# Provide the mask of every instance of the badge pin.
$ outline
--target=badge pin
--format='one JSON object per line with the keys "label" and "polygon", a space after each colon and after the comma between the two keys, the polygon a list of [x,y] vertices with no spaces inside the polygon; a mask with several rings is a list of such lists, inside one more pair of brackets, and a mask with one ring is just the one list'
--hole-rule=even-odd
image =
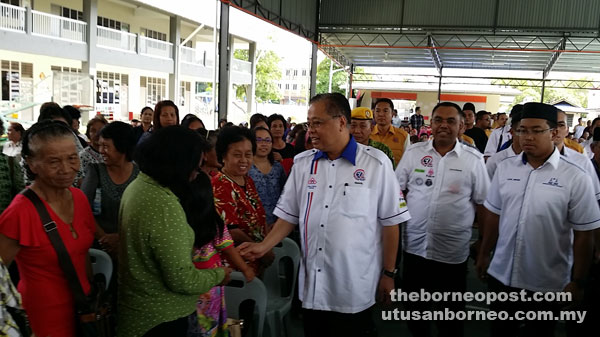
{"label": "badge pin", "polygon": [[427,179],[425,182],[426,187],[427,186],[431,186],[432,185],[432,181],[431,179]]}

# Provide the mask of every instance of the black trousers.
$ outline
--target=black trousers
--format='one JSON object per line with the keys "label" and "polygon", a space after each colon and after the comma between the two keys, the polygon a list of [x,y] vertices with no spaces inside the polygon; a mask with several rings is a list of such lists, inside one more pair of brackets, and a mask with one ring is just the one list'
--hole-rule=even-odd
{"label": "black trousers", "polygon": [[143,335],[145,337],[163,337],[167,336],[178,337],[183,337],[187,336],[188,324],[188,316],[187,316],[171,321],[162,323],[154,327]]}
{"label": "black trousers", "polygon": [[377,337],[376,329],[372,315],[372,307],[361,312],[352,314],[346,314],[337,312],[302,309],[303,316],[304,334],[307,337],[329,337],[333,336],[356,337]]}
{"label": "black trousers", "polygon": [[[402,292],[419,292],[423,290],[430,293],[435,292],[466,292],[467,261],[459,264],[449,264],[426,259],[416,255],[404,252],[404,256],[402,286]],[[447,308],[451,311],[457,312],[465,309],[465,302],[430,302],[404,302],[406,310],[415,311],[443,310]],[[436,321],[438,336],[460,337],[464,335],[464,324],[462,321],[455,320],[451,321]],[[413,336],[418,337],[428,337],[433,335],[431,331],[432,325],[432,321],[407,321],[407,325]]]}
{"label": "black trousers", "polygon": [[[492,337],[509,337],[513,336],[526,337],[549,337],[554,336],[556,321],[539,321],[495,320],[490,322],[491,334]],[[559,313],[561,306],[565,303],[552,302],[517,301],[513,302],[509,301],[503,302],[496,301],[490,304],[490,310],[498,312],[505,311],[513,318],[517,311],[552,311],[555,315]],[[491,276],[488,276],[488,288],[490,292],[521,292],[522,289],[507,286]],[[531,297],[534,292],[526,291],[527,295]]]}

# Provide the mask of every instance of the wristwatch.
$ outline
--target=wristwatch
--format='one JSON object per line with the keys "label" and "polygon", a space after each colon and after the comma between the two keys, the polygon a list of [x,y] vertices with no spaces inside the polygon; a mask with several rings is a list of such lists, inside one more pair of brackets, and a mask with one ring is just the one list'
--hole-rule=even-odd
{"label": "wristwatch", "polygon": [[382,274],[389,277],[393,279],[396,276],[398,269],[394,269],[393,271],[389,271],[384,268],[382,271]]}

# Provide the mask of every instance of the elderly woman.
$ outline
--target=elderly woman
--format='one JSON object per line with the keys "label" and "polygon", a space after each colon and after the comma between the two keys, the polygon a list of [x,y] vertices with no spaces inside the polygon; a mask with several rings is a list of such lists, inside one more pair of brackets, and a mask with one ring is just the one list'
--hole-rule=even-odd
{"label": "elderly woman", "polygon": [[[28,198],[18,194],[0,217],[0,255],[7,265],[15,259],[18,265],[21,279],[18,286],[23,298],[23,305],[29,316],[34,333],[38,336],[75,336],[75,317],[73,296],[63,272],[59,265],[55,251],[45,231],[36,208]],[[71,187],[79,168],[79,159],[72,131],[64,122],[45,121],[33,125],[24,135],[22,152],[28,177],[32,182],[30,188],[40,198],[51,217],[71,259],[85,293],[91,291],[85,268],[89,265],[88,258],[88,250],[92,244],[95,228],[94,219],[85,195],[78,189]]]}
{"label": "elderly woman", "polygon": [[99,149],[99,132],[108,122],[102,115],[98,115],[90,120],[87,124],[86,131],[86,136],[90,141],[90,146],[89,146],[82,150],[79,154],[81,162],[81,167],[83,176],[85,176],[85,170],[88,165],[102,163],[103,159]]}
{"label": "elderly woman", "polygon": [[266,219],[267,227],[269,230],[278,218],[272,214],[276,205],[285,184],[286,176],[283,168],[279,162],[274,161],[272,150],[272,141],[273,137],[268,129],[261,127],[256,127],[254,131],[257,147],[253,160],[253,164],[249,172],[250,176],[254,182],[266,213]]}
{"label": "elderly woman", "polygon": [[139,138],[138,143],[139,144],[145,141],[150,137],[152,133],[162,128],[170,126],[179,125],[179,109],[172,101],[168,100],[164,100],[158,102],[155,107],[153,117],[153,124],[152,129],[145,133]]}
{"label": "elderly woman", "polygon": [[[261,242],[266,235],[266,214],[253,181],[248,174],[253,162],[253,157],[256,151],[256,142],[251,130],[235,126],[221,128],[216,145],[216,150],[219,161],[224,165],[221,171],[212,178],[213,191],[215,199],[215,206],[227,226],[235,244],[238,245],[244,242]],[[272,263],[274,257],[272,253],[252,265],[256,275],[260,275],[264,269]]]}
{"label": "elderly woman", "polygon": [[123,122],[116,121],[109,124],[99,131],[99,149],[105,163],[90,164],[85,169],[85,176],[81,188],[87,197],[92,208],[97,222],[100,227],[99,242],[110,253],[115,252],[118,247],[118,213],[122,195],[127,186],[136,178],[139,172],[138,166],[132,162],[135,143],[135,137],[132,126]]}
{"label": "elderly woman", "polygon": [[14,157],[20,160],[21,152],[22,148],[21,141],[23,134],[25,131],[23,127],[20,123],[12,122],[8,125],[7,134],[8,141],[4,144],[2,153],[10,157]]}
{"label": "elderly woman", "polygon": [[135,158],[142,171],[123,193],[119,215],[119,247],[118,336],[128,337],[145,336],[185,336],[188,328],[188,316],[195,312],[197,299],[216,285],[227,282],[230,269],[221,267],[212,269],[197,269],[191,259],[195,235],[189,224],[195,215],[185,211],[200,202],[190,182],[195,180],[200,169],[202,154],[202,146],[199,133],[177,126],[155,130],[154,135],[140,145]]}

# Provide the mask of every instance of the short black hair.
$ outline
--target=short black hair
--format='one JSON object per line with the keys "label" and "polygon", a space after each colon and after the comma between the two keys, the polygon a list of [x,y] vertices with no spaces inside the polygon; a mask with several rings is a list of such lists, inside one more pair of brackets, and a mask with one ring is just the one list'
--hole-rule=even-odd
{"label": "short black hair", "polygon": [[223,164],[223,158],[226,154],[231,144],[239,142],[245,140],[249,140],[252,145],[252,151],[254,155],[256,152],[256,141],[254,135],[250,129],[237,126],[228,126],[221,129],[218,135],[216,145],[215,147],[217,155],[218,161]]}
{"label": "short black hair", "polygon": [[491,113],[487,111],[483,110],[479,111],[478,111],[476,115],[476,121],[477,121],[481,120],[484,116],[489,115],[491,115]]}
{"label": "short black hair", "polygon": [[9,122],[10,126],[12,127],[14,131],[19,132],[21,136],[21,138],[23,137],[25,130],[21,123],[15,122]]}
{"label": "short black hair", "polygon": [[150,109],[148,110],[152,110],[154,113],[154,111],[151,107],[147,106],[146,106],[142,108],[140,112],[140,116],[143,115],[144,111]]}
{"label": "short black hair", "polygon": [[195,115],[191,114],[187,114],[183,119],[181,123],[181,126],[188,128],[191,123],[196,121],[201,123],[204,129],[205,127],[205,125],[203,121]]}
{"label": "short black hair", "polygon": [[441,107],[451,107],[456,109],[460,117],[463,118],[465,116],[463,111],[460,107],[460,106],[455,103],[451,102],[440,102],[433,108],[432,113],[432,119],[434,115],[436,110]]}
{"label": "short black hair", "polygon": [[121,153],[125,154],[127,161],[133,161],[133,152],[135,148],[137,141],[133,129],[132,125],[119,121],[115,121],[104,126],[100,131],[100,137],[107,139],[111,139],[117,151]]}
{"label": "short black hair", "polygon": [[[32,149],[31,143],[35,138],[35,143],[46,144],[51,139],[62,137],[71,137],[75,145],[75,137],[70,127],[62,122],[49,119],[33,124],[25,133],[22,139],[22,147],[21,156],[25,159],[34,156],[34,153]],[[27,178],[32,182],[36,176],[31,170],[28,165],[26,160],[23,163],[25,169]]]}
{"label": "short black hair", "polygon": [[415,112],[420,110],[421,109],[420,106],[418,106],[415,108]]}
{"label": "short black hair", "polygon": [[271,128],[273,122],[278,120],[282,122],[285,129],[286,127],[287,129],[287,122],[283,115],[279,114],[271,114],[267,119],[267,125]]}
{"label": "short black hair", "polygon": [[130,121],[134,123],[138,123],[141,121],[139,120],[134,118],[135,119],[133,119]]}
{"label": "short black hair", "polygon": [[506,113],[504,112],[498,112],[497,114],[498,118],[500,115],[506,115]]}
{"label": "short black hair", "polygon": [[40,110],[40,114],[38,118],[38,122],[49,120],[53,120],[56,118],[60,118],[64,119],[70,128],[72,124],[72,119],[70,115],[66,112],[61,107],[54,103],[55,104],[44,104],[44,108]]}
{"label": "short black hair", "polygon": [[340,115],[345,117],[347,122],[347,126],[350,127],[351,115],[351,109],[348,101],[344,95],[337,93],[327,93],[323,94],[319,94],[315,96],[309,101],[309,105],[322,101],[324,101],[326,105],[326,110],[327,114],[331,116],[335,116]]}
{"label": "short black hair", "polygon": [[253,129],[254,129],[259,122],[264,121],[268,126],[269,124],[267,118],[265,115],[258,113],[254,113],[250,118],[250,128]]}
{"label": "short black hair", "polygon": [[592,122],[591,126],[594,126],[595,123],[599,121],[600,121],[600,117],[596,117]]}
{"label": "short black hair", "polygon": [[374,105],[375,108],[379,103],[388,103],[390,106],[391,110],[394,110],[394,105],[391,99],[387,98],[381,98],[377,99]]}
{"label": "short black hair", "polygon": [[464,104],[462,109],[463,111],[465,110],[476,111],[475,107],[473,103],[468,102]]}
{"label": "short black hair", "polygon": [[65,105],[64,107],[63,105],[63,110],[69,114],[72,120],[78,120],[81,118],[81,114],[80,110],[70,105]]}

